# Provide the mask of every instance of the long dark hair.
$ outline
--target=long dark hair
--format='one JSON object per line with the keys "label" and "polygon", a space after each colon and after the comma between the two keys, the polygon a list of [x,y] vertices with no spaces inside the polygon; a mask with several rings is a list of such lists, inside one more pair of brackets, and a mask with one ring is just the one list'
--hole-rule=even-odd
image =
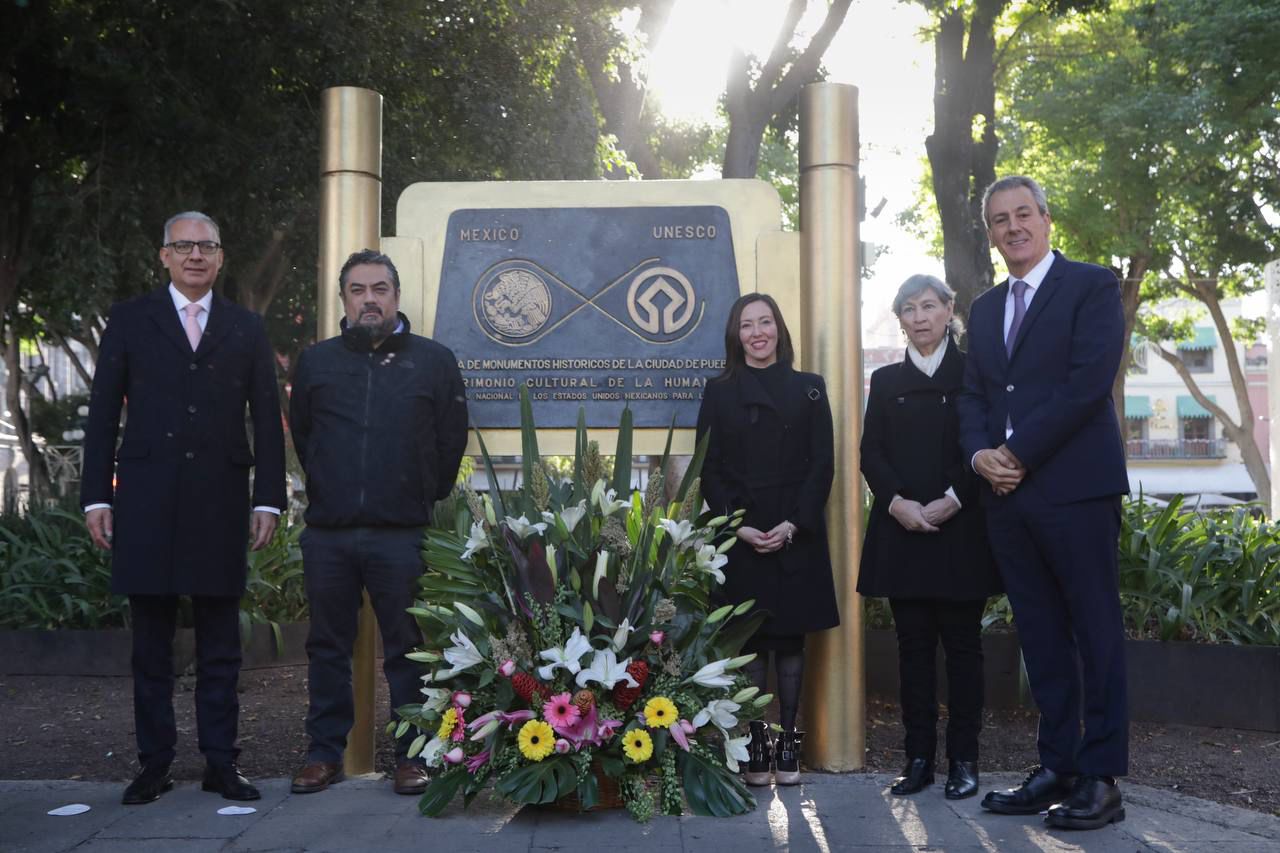
{"label": "long dark hair", "polygon": [[794,351],[789,331],[779,307],[773,297],[765,293],[753,292],[740,297],[732,304],[725,332],[725,343],[726,365],[724,370],[716,379],[727,379],[746,366],[745,351],[741,342],[739,328],[743,311],[747,305],[757,301],[766,303],[772,313],[777,329],[777,339],[776,356],[778,361],[790,364],[794,361]]}

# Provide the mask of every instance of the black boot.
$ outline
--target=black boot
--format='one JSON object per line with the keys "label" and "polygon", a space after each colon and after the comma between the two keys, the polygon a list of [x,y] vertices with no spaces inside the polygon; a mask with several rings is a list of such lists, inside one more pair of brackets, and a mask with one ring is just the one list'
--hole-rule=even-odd
{"label": "black boot", "polygon": [[748,786],[769,786],[772,780],[773,745],[768,723],[762,720],[749,721],[751,740],[748,746],[749,759],[744,779]]}
{"label": "black boot", "polygon": [[935,770],[933,758],[918,757],[909,759],[900,776],[895,779],[890,789],[891,794],[901,796],[915,794],[935,782]]}
{"label": "black boot", "polygon": [[780,733],[777,742],[775,780],[778,785],[797,785],[800,781],[800,764],[804,732],[793,730],[785,730]]}
{"label": "black boot", "polygon": [[976,761],[960,761],[952,759],[950,763],[948,776],[943,795],[948,799],[957,800],[973,796],[978,792],[979,780],[978,766]]}

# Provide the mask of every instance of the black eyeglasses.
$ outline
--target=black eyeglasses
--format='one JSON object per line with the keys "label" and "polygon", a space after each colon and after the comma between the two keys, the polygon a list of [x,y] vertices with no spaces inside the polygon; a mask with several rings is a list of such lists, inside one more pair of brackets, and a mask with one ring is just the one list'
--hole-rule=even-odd
{"label": "black eyeglasses", "polygon": [[187,255],[191,253],[194,247],[198,246],[202,254],[206,255],[210,255],[220,250],[222,245],[214,241],[197,241],[181,240],[164,244],[164,247],[171,249],[179,254]]}

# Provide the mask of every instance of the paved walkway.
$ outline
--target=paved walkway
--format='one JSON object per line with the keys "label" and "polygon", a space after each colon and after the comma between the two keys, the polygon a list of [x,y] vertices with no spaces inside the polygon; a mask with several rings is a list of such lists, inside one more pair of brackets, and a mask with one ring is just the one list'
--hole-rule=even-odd
{"label": "paved walkway", "polygon": [[[953,804],[942,797],[941,785],[913,798],[895,798],[886,794],[887,775],[831,775],[810,773],[800,788],[760,789],[758,810],[740,818],[655,818],[649,825],[636,825],[623,809],[577,816],[544,809],[521,809],[481,796],[465,811],[453,806],[441,819],[427,819],[416,813],[416,799],[393,795],[387,781],[349,780],[319,795],[292,795],[284,778],[259,782],[263,795],[252,815],[221,816],[217,809],[232,804],[185,782],[153,804],[131,807],[120,806],[121,783],[0,781],[0,851],[7,853],[109,853],[204,853],[208,851],[260,851],[266,853],[374,851],[378,853],[513,853],[517,851],[561,851],[742,853],[771,849],[797,851],[1098,851],[1120,853],[1155,851],[1280,853],[1280,818],[1135,785],[1124,785],[1127,820],[1087,834],[1046,829],[1040,817],[1006,817],[983,812],[975,798]],[[48,810],[74,803],[90,805],[90,811],[70,817],[47,816]],[[1019,777],[999,775],[984,779],[984,790],[1018,783]]]}

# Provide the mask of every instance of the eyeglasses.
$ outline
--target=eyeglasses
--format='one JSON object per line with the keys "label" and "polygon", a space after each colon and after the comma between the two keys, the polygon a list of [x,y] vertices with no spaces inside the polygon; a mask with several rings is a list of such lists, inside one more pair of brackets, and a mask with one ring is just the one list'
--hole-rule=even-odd
{"label": "eyeglasses", "polygon": [[183,255],[190,254],[194,247],[198,246],[202,254],[206,255],[210,255],[220,250],[222,245],[214,241],[197,241],[181,240],[164,244],[164,248],[169,248],[178,253]]}

